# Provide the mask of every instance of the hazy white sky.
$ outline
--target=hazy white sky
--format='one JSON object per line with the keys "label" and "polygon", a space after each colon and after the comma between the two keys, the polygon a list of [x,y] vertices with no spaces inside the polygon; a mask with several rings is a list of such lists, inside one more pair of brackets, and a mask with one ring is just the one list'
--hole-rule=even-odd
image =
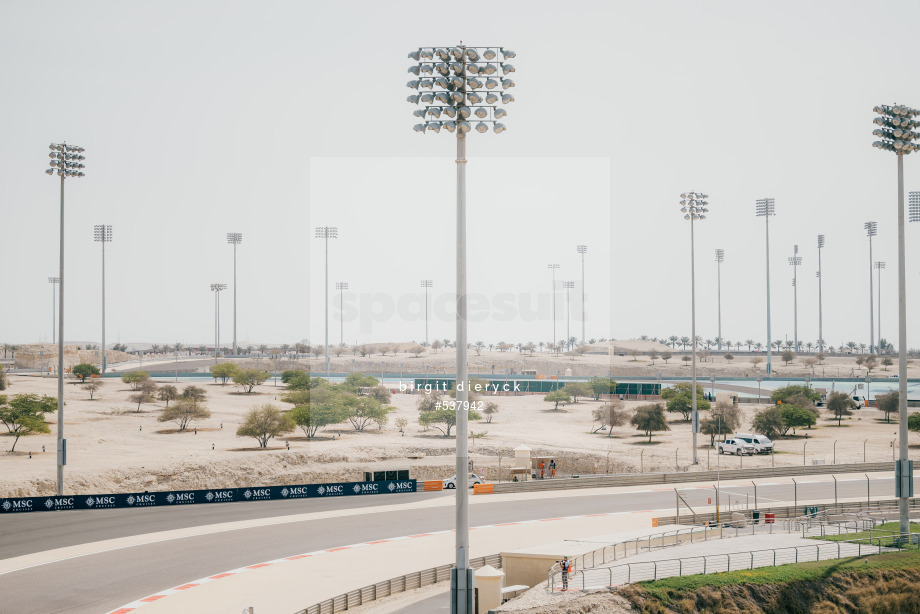
{"label": "hazy white sky", "polygon": [[[588,243],[588,336],[689,335],[689,229],[679,214],[679,193],[693,188],[711,195],[711,215],[697,227],[698,334],[716,336],[714,248],[725,248],[722,283],[724,337],[765,340],[763,219],[753,217],[756,198],[775,197],[777,215],[771,222],[773,338],[793,337],[792,272],[786,260],[799,243],[799,338],[817,339],[816,234],[824,233],[824,324],[827,343],[869,342],[867,219],[879,222],[874,258],[888,263],[882,278],[882,336],[896,338],[896,158],[872,148],[872,106],[882,103],[920,104],[915,54],[894,52],[904,39],[895,26],[918,22],[917,2],[512,2],[474,7],[458,19],[454,7],[403,2],[229,2],[131,3],[4,3],[0,9],[0,114],[0,242],[4,263],[0,342],[51,341],[51,275],[57,275],[58,181],[44,175],[48,142],[64,140],[87,147],[87,177],[67,184],[67,341],[98,340],[100,327],[99,245],[92,242],[93,224],[112,224],[115,237],[108,250],[107,341],[208,343],[213,337],[213,282],[232,282],[232,254],[225,233],[239,231],[239,337],[242,342],[288,343],[322,336],[322,245],[312,237],[315,224],[338,225],[341,235],[330,247],[330,285],[346,279],[354,308],[384,293],[393,300],[392,315],[346,321],[346,342],[424,338],[420,317],[402,314],[421,296],[419,279],[435,279],[433,298],[444,304],[453,285],[453,137],[412,132],[406,53],[419,45],[498,44],[517,50],[514,97],[503,133],[469,136],[470,290],[494,309],[471,326],[470,341],[547,341],[551,335],[548,262],[560,262],[559,279],[578,279],[577,243]],[[920,305],[919,223],[908,226],[908,305]],[[431,336],[454,338],[450,310],[432,312]],[[920,155],[906,158],[907,190],[920,190]],[[533,316],[496,305],[509,292],[518,304],[544,305]],[[230,340],[231,288],[222,298],[222,341]],[[333,311],[329,337],[339,342],[337,311]],[[909,346],[920,346],[917,328],[909,331]],[[560,298],[559,328],[565,328],[564,303]]]}

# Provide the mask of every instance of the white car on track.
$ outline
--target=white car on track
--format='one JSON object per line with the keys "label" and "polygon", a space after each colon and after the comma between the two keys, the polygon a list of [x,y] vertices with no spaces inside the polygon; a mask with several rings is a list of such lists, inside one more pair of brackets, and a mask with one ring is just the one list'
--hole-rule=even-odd
{"label": "white car on track", "polygon": [[[469,487],[472,487],[477,484],[485,484],[485,480],[480,476],[471,472],[468,479]],[[455,475],[451,477],[443,480],[442,483],[444,489],[455,489],[457,476]]]}

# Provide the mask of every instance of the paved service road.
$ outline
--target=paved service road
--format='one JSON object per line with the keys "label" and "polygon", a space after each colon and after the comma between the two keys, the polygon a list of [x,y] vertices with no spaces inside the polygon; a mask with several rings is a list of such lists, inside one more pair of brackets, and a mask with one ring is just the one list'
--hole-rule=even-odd
{"label": "paved service road", "polygon": [[[6,515],[0,525],[0,566],[4,559],[82,543],[175,529],[315,512],[327,512],[325,517],[229,530],[121,547],[0,574],[4,613],[103,613],[159,590],[243,566],[316,550],[404,535],[451,529],[454,522],[453,493],[421,493],[412,495],[380,495],[368,498],[220,504],[183,508],[155,508],[139,513],[135,510],[96,510]],[[593,489],[475,497],[469,511],[471,526],[584,514],[661,509],[673,510],[675,492],[669,487],[639,487],[618,492]],[[799,501],[834,498],[833,482],[827,475],[799,479]],[[760,506],[793,499],[792,484],[785,478],[775,478],[757,485]],[[865,497],[867,480],[849,476],[838,479],[838,498]],[[891,477],[874,477],[871,486],[872,498],[893,497],[893,482]],[[690,505],[703,507],[713,491],[688,489],[684,495]],[[739,498],[754,491],[751,484],[723,485],[723,494],[734,493]],[[407,505],[406,509],[380,509],[392,505]]]}

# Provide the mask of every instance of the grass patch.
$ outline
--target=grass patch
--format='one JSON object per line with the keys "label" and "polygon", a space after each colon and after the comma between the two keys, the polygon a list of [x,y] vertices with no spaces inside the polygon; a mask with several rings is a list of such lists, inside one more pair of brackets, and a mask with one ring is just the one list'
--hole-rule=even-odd
{"label": "grass patch", "polygon": [[[848,534],[832,535],[828,535],[824,537],[810,537],[810,539],[815,539],[825,541],[846,541],[860,539],[873,539],[873,545],[876,545],[875,539],[880,537],[881,541],[880,546],[891,546],[894,540],[890,537],[886,538],[886,535],[900,534],[900,527],[899,522],[894,521],[882,524],[870,531],[852,532]],[[920,524],[916,523],[910,523],[910,533],[920,533]],[[912,544],[910,548],[916,548]]]}
{"label": "grass patch", "polygon": [[714,574],[701,574],[690,576],[667,578],[658,581],[644,582],[636,584],[646,593],[667,605],[684,593],[708,587],[725,587],[755,584],[786,584],[794,582],[813,582],[828,578],[832,575],[849,572],[858,574],[904,569],[917,569],[920,565],[920,551],[905,551],[863,557],[793,564]]}

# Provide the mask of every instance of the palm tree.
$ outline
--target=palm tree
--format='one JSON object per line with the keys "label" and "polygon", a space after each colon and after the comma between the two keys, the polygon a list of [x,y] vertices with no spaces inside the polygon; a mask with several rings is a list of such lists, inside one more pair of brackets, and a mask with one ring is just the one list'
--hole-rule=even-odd
{"label": "palm tree", "polygon": [[670,342],[670,347],[675,348],[679,340],[679,336],[673,335],[668,337],[668,341]]}
{"label": "palm tree", "polygon": [[754,344],[754,348],[758,351],[761,351],[763,348],[763,343],[761,342],[757,342]]}
{"label": "palm tree", "polygon": [[811,342],[807,342],[804,344],[808,353],[811,353],[812,349],[814,346],[815,345]]}
{"label": "palm tree", "polygon": [[484,346],[485,346],[484,342],[480,341],[476,341],[474,345],[476,349],[477,355],[481,355],[481,352]]}
{"label": "palm tree", "polygon": [[285,357],[286,357],[291,347],[290,345],[285,343],[280,346]]}
{"label": "palm tree", "polygon": [[184,348],[183,344],[177,342],[177,343],[174,344],[172,348],[177,354],[183,350]]}
{"label": "palm tree", "polygon": [[649,339],[648,335],[642,335],[638,338],[641,340],[645,341],[649,340]]}
{"label": "palm tree", "polygon": [[686,350],[687,345],[690,344],[690,338],[686,336],[682,336],[684,337],[680,337],[679,341],[682,346],[682,349]]}
{"label": "palm tree", "polygon": [[864,343],[860,343],[859,346],[858,346],[861,353],[865,353],[867,345]]}
{"label": "palm tree", "polygon": [[268,346],[264,344],[260,344],[257,348],[260,354],[264,355],[268,349]]}
{"label": "palm tree", "polygon": [[752,348],[752,347],[755,343],[755,341],[751,339],[747,339],[744,343],[748,346],[748,351],[750,352]]}

